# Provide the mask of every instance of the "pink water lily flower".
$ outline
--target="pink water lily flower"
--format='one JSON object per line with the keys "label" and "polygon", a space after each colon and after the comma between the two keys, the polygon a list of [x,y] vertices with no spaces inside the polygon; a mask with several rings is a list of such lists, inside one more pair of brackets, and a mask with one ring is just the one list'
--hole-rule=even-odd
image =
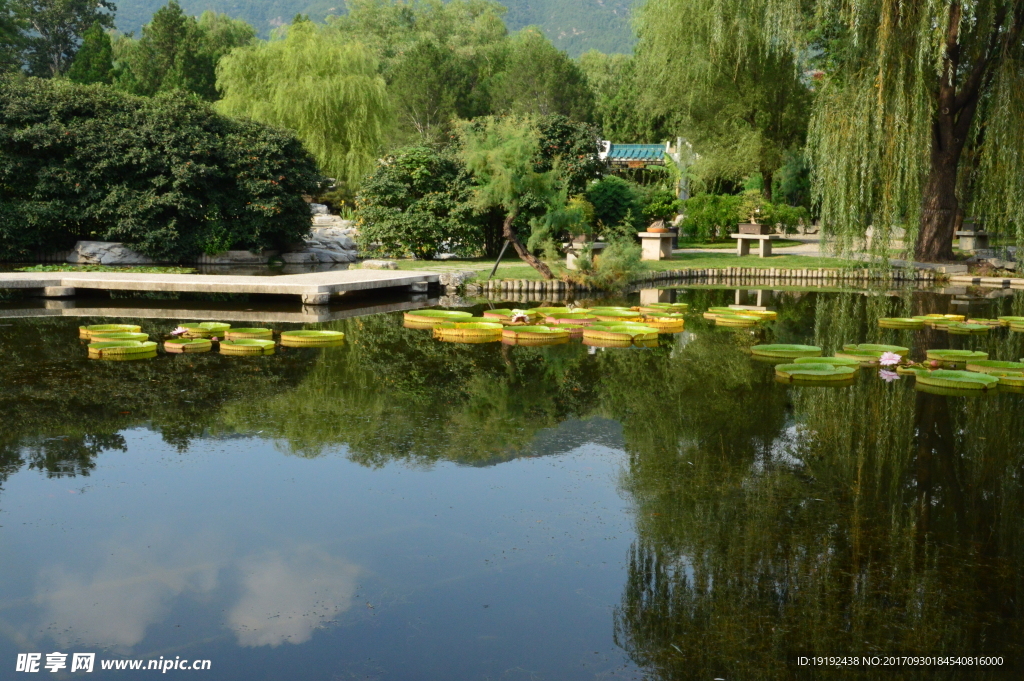
{"label": "pink water lily flower", "polygon": [[902,358],[899,354],[891,352],[884,352],[881,356],[879,362],[880,366],[895,366],[901,363]]}
{"label": "pink water lily flower", "polygon": [[188,329],[181,326],[178,326],[170,332],[170,336],[176,336],[181,335],[187,333]]}
{"label": "pink water lily flower", "polygon": [[879,377],[888,383],[901,379],[897,372],[886,370],[879,370]]}

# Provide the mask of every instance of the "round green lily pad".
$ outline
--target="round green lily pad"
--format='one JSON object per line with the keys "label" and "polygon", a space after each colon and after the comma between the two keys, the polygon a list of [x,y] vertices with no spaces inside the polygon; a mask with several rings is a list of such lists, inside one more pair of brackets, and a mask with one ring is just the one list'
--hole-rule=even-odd
{"label": "round green lily pad", "polygon": [[857,373],[857,368],[839,364],[816,362],[801,362],[803,363],[782,364],[775,367],[776,376],[781,379],[790,382],[814,381],[812,382],[831,381],[841,382],[849,380],[855,377]]}
{"label": "round green lily pad", "polygon": [[778,358],[819,357],[822,353],[822,348],[815,346],[791,344],[766,344],[764,345],[757,345],[750,348],[752,354],[765,357]]}

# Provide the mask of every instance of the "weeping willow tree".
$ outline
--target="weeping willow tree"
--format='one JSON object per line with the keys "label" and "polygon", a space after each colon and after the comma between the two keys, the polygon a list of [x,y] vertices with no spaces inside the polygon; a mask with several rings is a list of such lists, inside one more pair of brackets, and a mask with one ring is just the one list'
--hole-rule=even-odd
{"label": "weeping willow tree", "polygon": [[[954,233],[966,209],[980,213],[994,231],[1011,232],[1024,244],[1024,172],[1020,162],[1024,154],[1024,128],[1019,124],[1024,108],[1024,47],[1020,30],[1024,21],[1024,0],[921,0],[914,2],[881,0],[652,0],[647,11],[659,10],[658,20],[644,21],[651,34],[669,34],[684,25],[709,36],[709,55],[736,53],[738,66],[777,54],[813,55],[820,84],[809,128],[808,145],[812,163],[814,197],[820,204],[824,228],[836,236],[839,251],[848,250],[872,223],[884,250],[896,225],[905,228],[907,249],[913,244],[917,259],[935,261],[951,258]],[[809,74],[813,62],[800,59]]]}
{"label": "weeping willow tree", "polygon": [[[764,181],[765,194],[771,199],[773,176],[783,164],[786,154],[803,146],[807,130],[812,91],[798,69],[794,52],[768,49],[773,36],[755,26],[723,26],[714,4],[703,0],[651,0],[641,7],[637,20],[639,42],[635,59],[635,80],[645,118],[664,119],[663,131],[685,135],[699,154],[691,170],[698,188],[711,189],[725,183],[741,183],[745,177],[759,171]],[[741,28],[745,29],[742,36],[728,35]]]}
{"label": "weeping willow tree", "polygon": [[228,115],[248,118],[293,130],[317,159],[323,171],[352,187],[372,169],[377,152],[385,140],[392,119],[384,79],[378,75],[376,60],[368,50],[358,43],[344,42],[335,31],[308,21],[299,21],[274,39],[235,50],[220,60],[217,69],[217,85],[224,97],[217,105],[220,111]]}

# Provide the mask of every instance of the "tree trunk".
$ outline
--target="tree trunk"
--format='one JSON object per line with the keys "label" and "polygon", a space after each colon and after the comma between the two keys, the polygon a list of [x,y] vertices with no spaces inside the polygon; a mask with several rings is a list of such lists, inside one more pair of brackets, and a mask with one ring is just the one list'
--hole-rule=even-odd
{"label": "tree trunk", "polygon": [[773,178],[773,171],[769,170],[762,170],[761,172],[762,176],[763,190],[766,200],[771,204],[773,196],[772,190]]}
{"label": "tree trunk", "polygon": [[954,152],[932,154],[931,169],[923,191],[920,227],[915,250],[915,259],[925,262],[936,262],[953,260],[952,244],[955,233],[959,206],[956,191],[957,172],[960,155],[958,147]]}
{"label": "tree trunk", "polygon": [[513,227],[513,223],[517,215],[516,210],[507,214],[503,224],[503,233],[505,237],[513,246],[520,258],[536,270],[547,280],[553,280],[554,276],[549,267],[543,262],[531,253],[521,242],[518,238]]}

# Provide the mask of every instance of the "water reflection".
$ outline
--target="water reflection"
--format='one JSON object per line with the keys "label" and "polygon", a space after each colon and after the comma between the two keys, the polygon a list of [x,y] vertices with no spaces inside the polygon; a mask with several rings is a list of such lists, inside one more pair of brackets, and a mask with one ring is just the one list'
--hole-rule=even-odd
{"label": "water reflection", "polygon": [[228,614],[228,621],[241,646],[277,646],[283,643],[299,644],[308,641],[316,628],[351,607],[359,570],[356,566],[311,547],[301,547],[283,555],[279,550],[244,559],[239,566],[242,573],[242,596]]}
{"label": "water reflection", "polygon": [[[67,320],[35,320],[1,328],[0,483],[22,469],[41,482],[96,480],[104,491],[40,503],[28,483],[0,501],[23,524],[71,525],[88,537],[68,540],[68,555],[50,556],[8,526],[0,532],[19,541],[0,561],[8,582],[2,617],[22,640],[95,645],[127,651],[218,645],[242,659],[258,650],[276,674],[289,650],[317,651],[314,678],[342,675],[326,650],[352,661],[370,650],[380,679],[398,667],[387,655],[408,641],[428,642],[402,660],[440,659],[439,669],[398,678],[475,678],[520,669],[554,678],[594,678],[582,659],[600,650],[606,675],[638,669],[651,678],[786,678],[799,653],[1020,654],[1024,638],[1016,601],[1022,578],[1024,395],[954,398],[918,393],[909,379],[887,384],[865,371],[851,388],[784,387],[744,350],[756,342],[815,343],[831,353],[849,341],[908,345],[984,349],[996,359],[1022,358],[1024,333],[952,338],[934,331],[878,330],[874,319],[945,310],[950,300],[919,293],[884,295],[783,293],[776,297],[779,317],[766,333],[716,329],[699,317],[703,308],[732,301],[731,290],[686,293],[692,312],[685,336],[652,350],[594,351],[575,344],[542,348],[445,344],[402,326],[399,314],[331,322],[348,340],[343,348],[289,350],[268,358],[162,357],[147,363],[88,363]],[[396,618],[378,625],[368,585],[394,594]],[[1020,295],[985,316],[1024,308]],[[540,662],[521,652],[532,647],[549,651]],[[504,618],[487,619],[504,600]],[[188,635],[167,631],[180,620]]]}

